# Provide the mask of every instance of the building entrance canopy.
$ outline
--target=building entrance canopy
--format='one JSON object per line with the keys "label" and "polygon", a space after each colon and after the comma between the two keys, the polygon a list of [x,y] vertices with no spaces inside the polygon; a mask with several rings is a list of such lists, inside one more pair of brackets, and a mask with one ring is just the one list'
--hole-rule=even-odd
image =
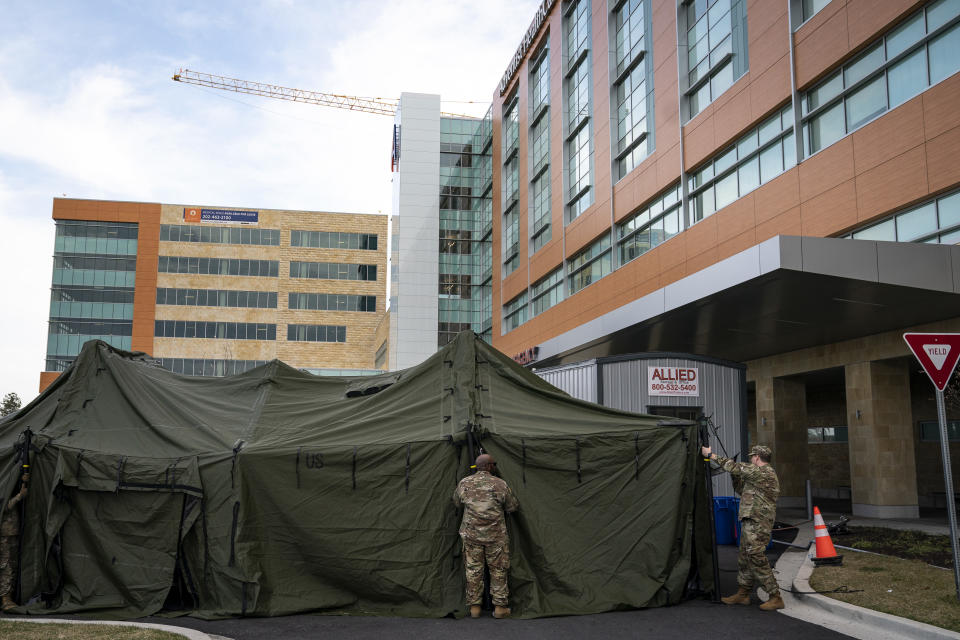
{"label": "building entrance canopy", "polygon": [[537,367],[563,364],[597,357],[645,351],[678,351],[740,362],[960,316],[960,247],[955,246],[792,236],[777,236],[540,344]]}

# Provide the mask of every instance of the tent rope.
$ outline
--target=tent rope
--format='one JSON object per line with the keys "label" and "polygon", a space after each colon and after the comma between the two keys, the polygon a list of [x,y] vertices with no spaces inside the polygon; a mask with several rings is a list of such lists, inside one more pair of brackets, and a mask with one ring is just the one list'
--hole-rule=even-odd
{"label": "tent rope", "polygon": [[409,489],[410,471],[411,443],[407,443],[406,448],[406,466],[405,489],[405,493],[408,493]]}
{"label": "tent rope", "polygon": [[297,489],[301,489],[300,475],[300,471],[299,467],[302,447],[298,447],[296,455],[295,467],[296,485]]}
{"label": "tent rope", "polygon": [[639,432],[635,432],[634,436],[635,446],[635,481],[639,481]]}
{"label": "tent rope", "polygon": [[356,480],[357,460],[357,446],[354,446],[353,452],[352,465],[352,489],[356,491],[357,484]]}
{"label": "tent rope", "polygon": [[581,466],[581,454],[580,447],[581,445],[579,437],[576,440],[576,455],[577,473],[578,483],[582,483]]}

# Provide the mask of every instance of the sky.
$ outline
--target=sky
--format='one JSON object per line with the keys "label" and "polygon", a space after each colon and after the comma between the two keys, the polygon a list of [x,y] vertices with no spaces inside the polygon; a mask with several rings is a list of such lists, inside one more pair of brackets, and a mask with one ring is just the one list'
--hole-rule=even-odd
{"label": "sky", "polygon": [[54,238],[53,197],[104,199],[231,207],[391,213],[390,153],[393,118],[212,90],[172,81],[171,76],[181,68],[314,91],[396,99],[403,91],[441,94],[444,111],[482,116],[535,11],[538,0],[393,0],[389,2],[322,0],[207,1],[153,0],[47,0],[40,2],[0,1],[0,288],[4,302],[0,320],[0,395],[15,391],[25,404],[36,396],[45,355]]}

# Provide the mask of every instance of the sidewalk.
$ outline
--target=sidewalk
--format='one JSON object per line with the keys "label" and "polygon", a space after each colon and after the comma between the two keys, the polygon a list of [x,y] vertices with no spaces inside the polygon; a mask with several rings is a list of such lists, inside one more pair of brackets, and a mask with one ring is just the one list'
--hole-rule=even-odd
{"label": "sidewalk", "polygon": [[[780,556],[775,568],[786,607],[780,613],[863,640],[896,640],[907,638],[936,640],[960,639],[960,634],[946,629],[848,604],[826,596],[813,593],[808,580],[814,568],[810,556],[814,549],[805,550],[791,547]],[[852,526],[874,526],[898,529],[916,530],[932,534],[949,535],[949,525],[935,518],[924,518],[917,520],[892,520],[859,517],[850,521]],[[814,540],[813,522],[798,524],[799,532],[793,544],[805,545]],[[789,522],[798,522],[806,518],[806,512],[798,510],[780,510],[777,517]],[[826,521],[836,521],[840,514],[823,514]]]}
{"label": "sidewalk", "polygon": [[147,623],[100,620],[58,619],[48,618],[34,618],[22,616],[11,617],[4,616],[0,618],[0,636],[4,636],[3,627],[6,622],[14,622],[44,624],[88,624],[147,628],[179,635],[190,640],[231,640],[220,636],[212,635],[185,627]]}

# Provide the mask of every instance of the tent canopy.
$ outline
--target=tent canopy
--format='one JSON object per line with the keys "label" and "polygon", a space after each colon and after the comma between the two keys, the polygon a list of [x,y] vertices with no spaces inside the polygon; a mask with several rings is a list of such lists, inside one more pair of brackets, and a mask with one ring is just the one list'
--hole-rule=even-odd
{"label": "tent canopy", "polygon": [[491,453],[520,501],[520,510],[507,519],[511,543],[510,598],[516,615],[531,617],[662,605],[679,602],[694,577],[705,591],[713,588],[707,502],[693,423],[623,412],[572,399],[466,331],[426,361],[411,369],[367,377],[316,377],[275,361],[231,378],[182,377],[157,367],[143,354],[120,351],[98,341],[87,342],[76,362],[33,402],[0,422],[0,491],[14,492],[27,451],[33,478],[24,509],[19,596],[28,611],[42,613],[92,612],[131,618],[165,611],[207,617],[286,614],[311,611],[420,616],[464,615],[458,514],[450,496],[480,450]]}

